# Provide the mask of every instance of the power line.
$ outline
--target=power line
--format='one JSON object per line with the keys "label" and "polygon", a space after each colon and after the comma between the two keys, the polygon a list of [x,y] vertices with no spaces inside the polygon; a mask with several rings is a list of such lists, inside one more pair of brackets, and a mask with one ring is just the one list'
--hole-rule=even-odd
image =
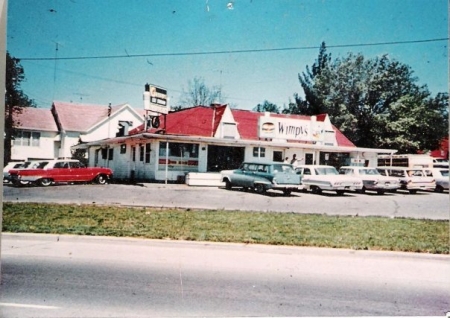
{"label": "power line", "polygon": [[[30,61],[32,60],[36,61],[53,60],[76,60],[99,59],[135,58],[136,57],[153,57],[176,56],[186,56],[205,55],[228,54],[256,53],[267,52],[302,50],[319,49],[319,46],[306,46],[302,47],[291,47],[283,48],[261,49],[235,50],[214,51],[196,52],[165,53],[132,54],[122,55],[98,56],[89,56],[67,57],[52,57],[34,58],[32,57],[18,58],[23,61]],[[368,43],[350,44],[332,45],[328,45],[327,48],[363,47],[372,46],[392,45],[411,44],[431,42],[448,41],[450,38],[438,38],[436,39],[417,40],[407,41],[398,41],[388,42]]]}

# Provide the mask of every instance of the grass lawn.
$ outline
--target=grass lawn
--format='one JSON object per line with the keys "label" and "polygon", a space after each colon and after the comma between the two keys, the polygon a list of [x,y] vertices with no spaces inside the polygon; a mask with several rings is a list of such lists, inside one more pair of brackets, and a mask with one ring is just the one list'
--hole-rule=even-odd
{"label": "grass lawn", "polygon": [[401,251],[444,254],[449,254],[449,221],[375,217],[351,217],[287,213],[271,213],[213,210],[136,208],[109,206],[20,203],[3,203],[3,232],[42,233],[127,237],[137,237],[159,239],[265,244],[377,250]]}

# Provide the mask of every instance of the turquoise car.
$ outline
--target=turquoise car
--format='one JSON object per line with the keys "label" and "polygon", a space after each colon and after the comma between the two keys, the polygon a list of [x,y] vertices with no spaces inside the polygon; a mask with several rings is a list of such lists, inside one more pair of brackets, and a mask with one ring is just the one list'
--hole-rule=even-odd
{"label": "turquoise car", "polygon": [[267,163],[255,162],[244,162],[239,169],[221,171],[222,182],[224,182],[226,189],[230,190],[234,187],[241,187],[246,190],[249,189],[253,189],[258,193],[262,194],[269,190],[281,190],[286,195],[290,195],[293,190],[300,190],[304,187],[301,184],[301,176],[295,173],[292,165],[279,162],[271,162]]}

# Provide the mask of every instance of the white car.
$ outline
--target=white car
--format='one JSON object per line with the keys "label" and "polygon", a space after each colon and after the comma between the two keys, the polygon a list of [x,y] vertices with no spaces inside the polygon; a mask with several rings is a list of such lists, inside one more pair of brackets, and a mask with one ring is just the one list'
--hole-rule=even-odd
{"label": "white car", "polygon": [[296,172],[302,176],[302,183],[306,191],[310,189],[313,193],[320,194],[323,190],[330,191],[335,191],[339,195],[343,195],[345,191],[353,191],[362,190],[363,186],[363,182],[359,179],[354,177],[339,174],[335,167],[326,165],[301,165],[296,167]]}
{"label": "white car", "polygon": [[3,172],[3,182],[9,182],[10,180],[9,170],[21,168],[20,167],[25,163],[22,161],[18,162],[10,162],[4,167]]}
{"label": "white car", "polygon": [[381,175],[377,169],[373,167],[353,166],[344,166],[339,169],[339,174],[355,177],[360,179],[363,183],[363,187],[360,193],[365,193],[366,190],[375,191],[379,194],[383,194],[387,191],[394,191],[400,188],[400,181],[398,178],[386,176]]}
{"label": "white car", "polygon": [[415,194],[418,190],[429,191],[434,191],[436,184],[434,177],[429,177],[425,175],[423,168],[417,168],[399,167],[387,166],[385,167],[377,167],[377,170],[383,175],[388,176],[395,177],[400,179],[400,189],[409,191],[410,194]]}
{"label": "white car", "polygon": [[445,190],[449,190],[449,169],[439,168],[434,168],[432,169],[424,169],[425,173],[428,177],[432,177],[435,179],[436,185],[435,189],[433,190],[436,192],[442,192]]}

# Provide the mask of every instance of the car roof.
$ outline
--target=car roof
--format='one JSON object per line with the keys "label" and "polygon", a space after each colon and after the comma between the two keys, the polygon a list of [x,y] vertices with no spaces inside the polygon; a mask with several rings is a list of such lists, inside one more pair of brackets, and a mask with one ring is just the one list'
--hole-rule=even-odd
{"label": "car roof", "polygon": [[299,165],[295,167],[298,168],[320,168],[318,167],[325,168],[336,168],[330,165]]}
{"label": "car roof", "polygon": [[343,166],[339,168],[354,169],[377,169],[376,167],[372,167],[358,166]]}

